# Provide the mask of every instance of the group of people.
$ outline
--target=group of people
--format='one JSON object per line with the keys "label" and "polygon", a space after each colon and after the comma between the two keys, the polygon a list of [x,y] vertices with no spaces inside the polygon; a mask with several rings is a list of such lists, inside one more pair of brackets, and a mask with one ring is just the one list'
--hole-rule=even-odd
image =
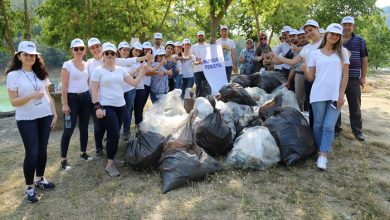
{"label": "group of people", "polygon": [[[116,158],[121,131],[124,142],[130,138],[130,127],[133,111],[136,128],[143,121],[143,109],[149,97],[154,104],[166,93],[176,88],[182,89],[182,99],[184,92],[196,84],[196,94],[202,94],[203,84],[208,83],[201,67],[205,49],[208,45],[203,30],[196,34],[198,42],[193,46],[188,38],[180,42],[167,41],[162,47],[162,33],[154,34],[155,46],[148,42],[130,44],[122,41],[117,46],[109,42],[103,43],[97,38],[90,38],[86,46],[80,38],[72,40],[70,46],[72,58],[63,64],[61,72],[62,89],[61,94],[62,111],[66,121],[61,139],[61,168],[66,171],[71,169],[67,156],[69,144],[77,122],[80,132],[80,159],[87,161],[94,159],[87,152],[89,118],[93,118],[96,158],[103,157],[103,137],[107,136],[106,150],[107,156],[106,170],[109,176],[116,177],[120,175],[117,166],[123,166],[125,162]],[[241,52],[238,60],[241,65],[240,74],[251,74],[264,70],[275,70],[285,73],[288,88],[295,91],[299,105],[302,110],[309,109],[315,140],[321,151],[316,164],[321,169],[326,169],[327,156],[333,141],[336,122],[340,117],[340,109],[344,103],[344,96],[346,92],[350,110],[351,126],[357,138],[363,141],[360,107],[360,85],[364,85],[367,68],[367,51],[363,37],[354,34],[354,19],[346,16],[340,24],[330,24],[321,38],[319,24],[313,20],[308,20],[299,32],[287,26],[283,27],[280,39],[283,43],[272,49],[268,46],[266,33],[261,33],[256,50],[254,40],[246,40],[247,47]],[[16,109],[15,115],[19,131],[25,147],[25,156],[23,168],[26,184],[27,201],[34,202],[38,201],[36,189],[52,190],[56,185],[44,178],[47,155],[47,146],[50,133],[58,118],[53,100],[49,93],[48,86],[50,82],[42,58],[37,51],[34,42],[22,41],[7,70],[7,85],[11,103]],[[232,71],[237,72],[236,51],[234,41],[228,38],[228,26],[220,26],[221,38],[216,41],[222,46],[227,78],[230,83]],[[83,61],[88,48],[93,57]]]}

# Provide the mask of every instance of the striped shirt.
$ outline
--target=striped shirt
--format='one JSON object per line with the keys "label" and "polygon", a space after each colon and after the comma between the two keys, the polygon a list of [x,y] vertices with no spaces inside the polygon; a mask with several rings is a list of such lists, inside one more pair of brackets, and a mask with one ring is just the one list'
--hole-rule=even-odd
{"label": "striped shirt", "polygon": [[349,78],[360,78],[361,75],[362,59],[363,58],[368,56],[368,52],[364,38],[354,33],[352,33],[352,37],[351,38],[344,46],[346,48],[350,51],[351,54],[350,58],[349,73]]}

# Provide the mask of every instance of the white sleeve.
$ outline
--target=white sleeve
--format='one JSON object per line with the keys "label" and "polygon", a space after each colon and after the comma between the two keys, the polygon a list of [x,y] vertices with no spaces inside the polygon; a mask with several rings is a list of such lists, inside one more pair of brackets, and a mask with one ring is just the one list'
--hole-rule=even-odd
{"label": "white sleeve", "polygon": [[120,72],[121,70],[123,77],[123,78],[127,77],[129,74],[125,68],[121,68]]}
{"label": "white sleeve", "polygon": [[7,78],[7,88],[11,91],[18,91],[19,84],[18,83],[15,76],[17,74],[15,74],[16,72],[11,71],[13,72],[8,73]]}
{"label": "white sleeve", "polygon": [[129,66],[136,63],[137,62],[137,58],[133,57],[135,58],[116,58],[116,65],[121,66]]}
{"label": "white sleeve", "polygon": [[91,81],[99,82],[100,80],[100,73],[99,68],[96,68],[92,73],[91,77]]}
{"label": "white sleeve", "polygon": [[233,40],[229,41],[231,42],[231,49],[235,49],[236,48],[235,44]]}
{"label": "white sleeve", "polygon": [[278,55],[281,53],[282,53],[281,44],[277,46],[272,49],[273,52]]}
{"label": "white sleeve", "polygon": [[344,64],[348,64],[349,66],[350,62],[349,51],[345,48],[343,47],[342,51],[344,60]]}
{"label": "white sleeve", "polygon": [[69,60],[69,61],[64,62],[62,68],[65,69],[66,69],[69,73],[71,68],[70,67],[70,62],[73,62]]}
{"label": "white sleeve", "polygon": [[313,51],[309,54],[308,59],[308,67],[315,67],[316,65],[316,51]]}

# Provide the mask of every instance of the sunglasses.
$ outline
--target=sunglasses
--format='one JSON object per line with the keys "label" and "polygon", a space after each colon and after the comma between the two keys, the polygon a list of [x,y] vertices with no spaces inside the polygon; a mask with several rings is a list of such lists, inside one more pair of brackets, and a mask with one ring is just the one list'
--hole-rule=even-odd
{"label": "sunglasses", "polygon": [[252,44],[252,42],[248,42],[245,44]]}
{"label": "sunglasses", "polygon": [[116,56],[116,52],[112,51],[105,51],[104,54],[106,56],[110,56],[108,55],[115,56]]}
{"label": "sunglasses", "polygon": [[83,47],[75,47],[72,49],[76,52],[80,50],[80,51],[84,51],[85,48]]}
{"label": "sunglasses", "polygon": [[260,40],[266,40],[268,38],[260,38]]}

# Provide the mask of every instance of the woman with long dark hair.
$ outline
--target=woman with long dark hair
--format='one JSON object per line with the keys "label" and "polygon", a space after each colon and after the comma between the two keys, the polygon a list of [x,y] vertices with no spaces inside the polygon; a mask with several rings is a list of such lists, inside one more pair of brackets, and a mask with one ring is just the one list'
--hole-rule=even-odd
{"label": "woman with long dark hair", "polygon": [[54,101],[49,95],[48,86],[50,84],[43,60],[39,55],[33,42],[27,41],[19,42],[18,51],[14,56],[6,72],[7,76],[7,85],[10,102],[15,108],[15,117],[17,122],[17,126],[23,141],[25,150],[25,155],[23,169],[26,186],[27,201],[34,202],[38,201],[38,197],[35,189],[51,190],[56,186],[44,178],[44,174],[47,160],[47,148],[49,136],[58,118],[56,113]]}

